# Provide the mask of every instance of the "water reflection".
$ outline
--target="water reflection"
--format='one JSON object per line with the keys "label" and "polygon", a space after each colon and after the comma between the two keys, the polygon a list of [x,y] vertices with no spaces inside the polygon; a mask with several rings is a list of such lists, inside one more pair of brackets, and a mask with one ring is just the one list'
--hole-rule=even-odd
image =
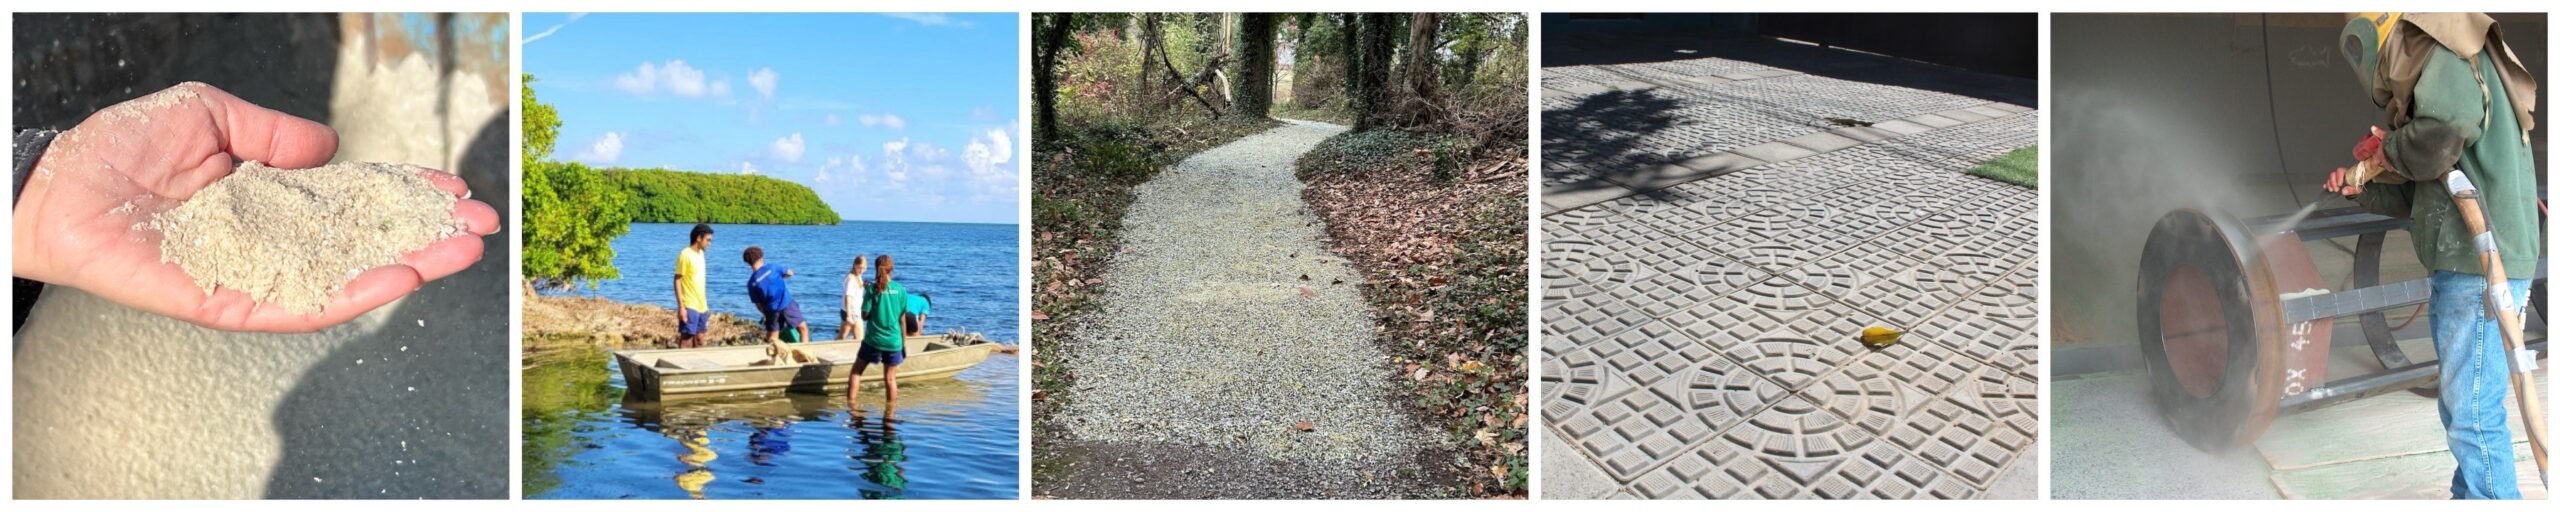
{"label": "water reflection", "polygon": [[684,449],[682,454],[677,456],[677,460],[689,469],[676,475],[673,480],[679,488],[685,491],[694,499],[704,499],[703,489],[716,478],[707,466],[710,462],[717,459],[719,455],[710,448],[707,432],[702,429],[675,429],[668,433],[676,438]]}
{"label": "water reflection", "polygon": [[848,428],[853,434],[849,457],[858,465],[863,481],[876,485],[878,489],[864,489],[861,493],[865,499],[896,499],[902,496],[907,486],[902,466],[907,460],[906,446],[897,433],[896,406],[891,405],[884,410],[876,423],[866,423],[866,416],[857,410],[849,415]]}
{"label": "water reflection", "polygon": [[565,368],[558,376],[529,371],[526,389],[593,389],[598,392],[563,393],[525,403],[527,498],[592,498],[1005,499],[1015,496],[1018,481],[1018,412],[1014,385],[1018,359],[1001,355],[952,379],[902,383],[898,407],[891,412],[878,391],[868,390],[853,407],[841,391],[828,395],[773,393],[649,402],[620,393],[621,381],[610,362],[580,357],[575,363],[545,365]]}

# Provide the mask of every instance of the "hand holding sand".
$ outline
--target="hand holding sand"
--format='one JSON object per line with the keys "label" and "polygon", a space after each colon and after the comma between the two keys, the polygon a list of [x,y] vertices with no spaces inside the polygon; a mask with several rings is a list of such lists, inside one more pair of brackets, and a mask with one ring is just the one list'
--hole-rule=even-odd
{"label": "hand holding sand", "polygon": [[[414,176],[451,196],[452,234],[357,273],[318,300],[286,308],[273,290],[260,293],[269,303],[231,286],[207,287],[163,252],[164,229],[179,219],[162,217],[224,178],[261,167],[300,169],[324,164],[336,154],[336,133],[324,125],[254,105],[206,84],[188,83],[104,109],[58,137],[42,156],[18,197],[13,218],[13,275],[78,288],[129,306],[216,329],[279,332],[313,331],[342,323],[479,261],[484,247],[479,237],[496,231],[500,220],[491,205],[468,199],[469,189],[457,176],[420,169]],[[297,265],[336,256],[315,246],[308,251],[279,251],[267,257],[218,265],[233,269],[259,265]],[[282,205],[258,203],[256,194],[240,194],[227,210],[252,219]],[[271,236],[290,226],[261,223],[231,225],[256,229],[251,233],[224,233],[232,238]],[[336,180],[310,180],[301,191],[333,190]],[[346,219],[310,219],[309,227]],[[319,196],[320,203],[343,199]]]}

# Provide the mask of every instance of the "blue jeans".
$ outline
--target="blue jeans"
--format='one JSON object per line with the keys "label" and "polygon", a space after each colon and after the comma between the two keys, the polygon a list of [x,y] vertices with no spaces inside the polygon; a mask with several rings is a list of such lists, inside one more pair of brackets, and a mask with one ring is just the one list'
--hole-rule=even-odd
{"label": "blue jeans", "polygon": [[[2439,361],[2440,393],[2439,414],[2447,434],[2450,453],[2458,463],[2450,488],[2455,499],[2520,499],[2512,442],[2504,401],[2511,392],[2509,366],[2500,326],[2483,305],[2487,286],[2486,276],[2437,270],[2429,278],[2432,289],[2428,316]],[[2526,302],[2530,280],[2509,280],[2507,284],[2514,306],[2520,307]]]}

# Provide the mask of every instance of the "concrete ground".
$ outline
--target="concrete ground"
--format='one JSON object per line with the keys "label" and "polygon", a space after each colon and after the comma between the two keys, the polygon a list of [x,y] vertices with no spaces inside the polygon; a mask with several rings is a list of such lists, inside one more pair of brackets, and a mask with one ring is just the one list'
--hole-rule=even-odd
{"label": "concrete ground", "polygon": [[[2034,83],[1774,40],[1594,35],[1549,38],[1544,82],[1543,323],[1541,498],[2036,498],[2039,346],[2035,333],[2037,208],[2034,189],[1966,175],[1965,169],[2036,141],[2036,110],[1983,98],[2033,97]],[[1860,328],[1879,325],[1908,330],[1899,345],[1872,351],[1854,340]]]}
{"label": "concrete ground", "polygon": [[[2405,392],[2374,397],[2295,415],[2281,416],[2251,448],[2211,454],[2181,442],[2151,405],[2143,372],[2131,371],[2058,377],[2053,384],[2052,499],[2446,499],[2453,465],[2432,399]],[[2526,499],[2547,498],[2523,439],[2521,417],[2510,407],[2510,426],[2516,433],[2517,474]]]}

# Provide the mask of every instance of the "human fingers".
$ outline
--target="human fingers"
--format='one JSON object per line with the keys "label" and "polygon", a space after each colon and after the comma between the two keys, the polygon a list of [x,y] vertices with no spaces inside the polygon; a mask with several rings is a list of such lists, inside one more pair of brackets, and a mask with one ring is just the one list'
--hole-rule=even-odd
{"label": "human fingers", "polygon": [[474,235],[488,235],[496,232],[501,228],[499,216],[492,205],[477,200],[463,199],[457,201],[454,208],[454,215],[464,223],[466,231]]}
{"label": "human fingers", "polygon": [[160,94],[178,94],[192,98],[204,107],[214,120],[215,134],[222,151],[242,160],[256,160],[278,168],[306,168],[324,164],[334,156],[338,141],[336,131],[320,123],[256,105],[210,85],[189,81]]}
{"label": "human fingers", "polygon": [[472,196],[467,182],[456,175],[436,169],[421,167],[419,175],[426,179],[438,188],[454,195],[458,198],[468,199]]}
{"label": "human fingers", "polygon": [[430,244],[422,249],[403,255],[400,262],[414,269],[426,281],[437,280],[459,272],[478,262],[484,254],[484,241],[477,235],[457,235]]}

